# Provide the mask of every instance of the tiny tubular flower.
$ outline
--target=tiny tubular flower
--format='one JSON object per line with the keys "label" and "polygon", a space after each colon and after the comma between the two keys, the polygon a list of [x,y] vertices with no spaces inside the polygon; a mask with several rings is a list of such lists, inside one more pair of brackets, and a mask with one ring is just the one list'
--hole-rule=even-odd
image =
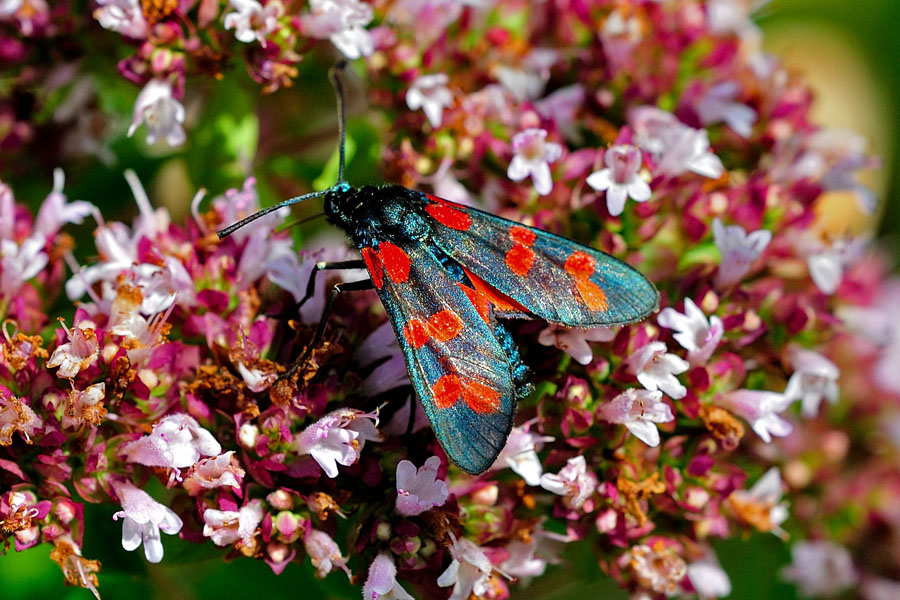
{"label": "tiny tubular flower", "polygon": [[210,538],[217,546],[228,546],[240,542],[245,545],[250,545],[258,527],[265,515],[264,507],[259,499],[254,499],[243,506],[237,511],[225,511],[213,509],[206,509],[203,513],[203,535]]}
{"label": "tiny tubular flower", "polygon": [[687,573],[687,566],[685,562],[676,552],[673,548],[665,545],[661,541],[651,546],[643,544],[634,545],[626,554],[627,563],[633,574],[638,584],[642,587],[657,593],[671,594],[676,591],[677,586]]}
{"label": "tiny tubular flower", "polygon": [[482,597],[489,589],[488,585],[493,567],[484,550],[467,538],[456,539],[454,535],[450,551],[452,562],[439,577],[436,584],[441,587],[453,587],[449,600],[465,600],[471,596]]}
{"label": "tiny tubular flower", "polygon": [[812,541],[800,540],[791,547],[792,563],[780,571],[781,577],[797,585],[804,597],[829,597],[858,583],[859,577],[851,555],[846,548],[832,542],[823,540]]}
{"label": "tiny tubular flower", "polygon": [[651,188],[640,174],[642,162],[642,157],[640,149],[630,145],[619,145],[607,149],[604,154],[604,163],[607,167],[589,175],[586,181],[594,190],[606,192],[607,207],[610,215],[617,216],[623,212],[626,201],[629,197],[636,202],[646,202],[651,196]]}
{"label": "tiny tubular flower", "polygon": [[602,419],[612,423],[624,424],[627,429],[647,445],[653,447],[658,446],[660,441],[659,432],[656,423],[670,422],[675,419],[668,404],[662,401],[662,391],[639,390],[630,388],[598,408],[598,414]]}
{"label": "tiny tubular flower", "polygon": [[369,568],[367,579],[363,587],[363,600],[415,600],[397,581],[397,571],[395,563],[388,553],[382,552],[374,559]]}
{"label": "tiny tubular flower", "polygon": [[203,458],[193,465],[184,480],[184,486],[187,491],[192,494],[200,493],[204,490],[222,487],[239,488],[245,472],[233,458],[235,451],[229,451],[214,457]]}
{"label": "tiny tubular flower", "polygon": [[145,557],[149,562],[158,563],[163,559],[163,547],[161,541],[160,531],[172,535],[176,534],[181,530],[183,523],[179,516],[169,508],[155,500],[145,492],[129,482],[119,482],[113,485],[123,509],[113,515],[114,521],[123,518],[122,546],[127,551],[133,551],[143,543]]}
{"label": "tiny tubular flower", "polygon": [[338,546],[328,534],[322,531],[309,527],[303,539],[304,546],[316,571],[316,575],[321,578],[336,569],[342,569],[350,578],[351,574],[346,565],[346,560],[342,555]]}
{"label": "tiny tubular flower", "polygon": [[707,132],[702,129],[695,129],[684,124],[672,113],[650,106],[639,106],[628,112],[628,120],[635,133],[635,143],[650,153],[656,160],[655,172],[671,177],[677,177],[687,172],[691,172],[714,179],[722,175],[724,167],[720,159],[711,151]]}
{"label": "tiny tubular flower", "polygon": [[380,441],[381,437],[376,428],[378,420],[377,415],[347,408],[340,408],[326,415],[295,436],[293,447],[299,454],[312,456],[328,477],[333,478],[338,474],[337,465],[349,466],[355,464],[360,456],[366,441]]}
{"label": "tiny tubular flower", "polygon": [[121,452],[127,461],[145,465],[177,469],[191,467],[203,456],[218,456],[222,449],[217,440],[191,416],[182,413],[165,416],[154,425],[150,434],[122,446]]}
{"label": "tiny tubular flower", "polygon": [[0,387],[0,446],[8,446],[12,444],[14,433],[18,431],[27,444],[32,444],[32,438],[36,432],[43,424],[43,420],[26,404],[14,396],[7,397],[6,393]]}
{"label": "tiny tubular flower", "polygon": [[687,351],[690,364],[705,364],[718,345],[724,333],[724,326],[722,320],[716,315],[707,318],[703,312],[689,297],[684,300],[684,314],[680,313],[672,307],[668,307],[662,310],[657,317],[657,321],[661,326],[677,331],[672,337]]}
{"label": "tiny tubular flower", "polygon": [[228,0],[234,11],[225,15],[224,22],[225,29],[234,29],[236,39],[244,43],[248,43],[254,41],[263,42],[269,34],[277,29],[278,19],[285,12],[282,3],[278,0],[271,0],[264,6],[255,0]]}
{"label": "tiny tubular flower", "polygon": [[143,39],[147,37],[149,26],[144,16],[141,4],[138,0],[97,0],[98,8],[93,12],[94,17],[103,28],[121,33],[124,36],[135,39]]}
{"label": "tiny tubular flower", "polygon": [[530,128],[516,134],[512,139],[512,149],[514,154],[507,171],[507,176],[514,181],[521,181],[530,176],[535,190],[539,195],[547,195],[552,191],[553,183],[549,164],[559,159],[562,155],[562,146],[558,143],[546,141],[547,131],[543,129]]}
{"label": "tiny tubular flower", "polygon": [[593,472],[588,470],[584,456],[579,455],[569,459],[566,466],[561,469],[558,474],[542,474],[540,482],[541,487],[553,493],[564,497],[563,501],[566,506],[572,509],[579,509],[595,491],[597,487],[597,477]]}
{"label": "tiny tubular flower", "polygon": [[0,298],[11,298],[18,292],[25,283],[38,275],[47,265],[50,258],[44,250],[46,243],[45,239],[37,236],[32,236],[23,241],[21,245],[12,240],[6,239],[0,240]]}
{"label": "tiny tubular flower", "polygon": [[522,477],[528,485],[535,486],[540,485],[543,472],[541,463],[537,453],[545,442],[551,442],[555,438],[548,436],[543,436],[529,431],[531,422],[513,428],[503,449],[491,469],[509,468]]}
{"label": "tiny tubular flower", "polygon": [[784,437],[790,434],[793,429],[792,424],[777,414],[788,408],[792,400],[783,394],[769,391],[740,389],[732,391],[724,395],[719,401],[721,405],[748,421],[756,434],[767,443],[771,443],[772,436]]}
{"label": "tiny tubular flower", "polygon": [[422,109],[432,127],[436,129],[441,126],[443,118],[443,110],[453,104],[453,97],[450,91],[446,86],[450,78],[444,73],[423,75],[414,80],[407,92],[405,97],[407,105],[410,110]]}
{"label": "tiny tubular flower", "polygon": [[64,378],[72,378],[95,363],[99,354],[98,339],[93,327],[75,325],[70,329],[65,326],[65,322],[60,318],[60,322],[66,331],[68,342],[57,346],[47,364],[48,368],[58,367],[57,376]]}
{"label": "tiny tubular flower", "polygon": [[406,516],[415,516],[437,506],[443,505],[449,494],[447,483],[436,478],[441,462],[437,456],[432,456],[425,461],[424,465],[417,470],[413,463],[407,460],[403,460],[398,463],[396,471],[396,484],[397,490],[396,509],[399,514]]}
{"label": "tiny tubular flower", "polygon": [[352,60],[371,55],[374,51],[374,45],[371,34],[365,27],[373,18],[373,7],[358,0],[310,0],[310,13],[302,17],[304,32],[314,38],[329,39],[346,58]]}
{"label": "tiny tubular flower", "polygon": [[714,280],[718,288],[727,288],[740,282],[771,241],[773,235],[770,231],[763,229],[748,233],[739,225],[725,227],[718,217],[713,223],[714,242],[721,254],[722,258]]}
{"label": "tiny tubular flower", "polygon": [[608,327],[602,326],[586,329],[571,327],[560,327],[551,323],[538,334],[538,342],[546,346],[554,346],[570,355],[580,364],[587,365],[593,360],[593,350],[588,342],[606,342],[611,341],[615,338],[616,332]]}
{"label": "tiny tubular flower", "polygon": [[801,400],[802,415],[806,418],[812,418],[817,415],[823,398],[830,404],[834,404],[838,401],[839,391],[837,382],[840,374],[838,367],[830,360],[816,352],[793,346],[790,350],[791,360],[796,371],[791,375],[783,395],[791,402]]}
{"label": "tiny tubular flower", "polygon": [[722,598],[729,596],[732,589],[730,579],[711,548],[707,548],[707,553],[699,560],[687,564],[687,576],[693,588],[701,599]]}
{"label": "tiny tubular flower", "polygon": [[727,80],[712,86],[707,92],[697,103],[695,108],[701,121],[704,126],[724,121],[735,133],[747,139],[751,135],[753,126],[757,118],[757,112],[743,103],[735,101],[741,88],[737,81]]}
{"label": "tiny tubular flower", "polygon": [[142,123],[146,124],[147,128],[146,144],[153,145],[162,137],[170,147],[179,146],[185,142],[186,136],[183,127],[185,116],[185,110],[182,104],[174,98],[171,84],[164,79],[154,78],[149,81],[139,94],[135,103],[132,122],[127,133],[130,138]]}
{"label": "tiny tubular flower", "polygon": [[63,193],[65,178],[63,169],[57,168],[53,171],[54,179],[54,186],[40,207],[35,223],[34,235],[52,236],[56,234],[65,223],[81,224],[85,218],[93,213],[97,208],[89,202],[78,200],[69,203]]}
{"label": "tiny tubular flower", "polygon": [[781,502],[784,485],[780,476],[780,470],[776,467],[772,467],[748,490],[737,490],[731,493],[728,498],[728,504],[741,520],[761,531],[770,532],[781,537],[786,537],[786,533],[780,526],[789,516],[787,502]]}
{"label": "tiny tubular flower", "polygon": [[673,354],[668,353],[665,343],[660,341],[655,341],[648,343],[631,354],[625,361],[630,373],[634,374],[642,385],[650,391],[661,390],[674,399],[683,398],[687,392],[685,386],[680,383],[676,376],[688,370],[690,366],[687,361]]}

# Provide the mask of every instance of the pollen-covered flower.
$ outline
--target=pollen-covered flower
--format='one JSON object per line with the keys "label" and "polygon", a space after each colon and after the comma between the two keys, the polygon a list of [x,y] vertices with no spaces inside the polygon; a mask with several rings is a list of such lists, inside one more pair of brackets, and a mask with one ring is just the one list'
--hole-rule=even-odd
{"label": "pollen-covered flower", "polygon": [[217,546],[229,546],[240,541],[245,545],[250,545],[259,525],[265,515],[264,507],[259,499],[253,499],[236,511],[226,510],[206,509],[203,513],[203,535],[210,538]]}
{"label": "pollen-covered flower", "polygon": [[568,459],[566,466],[561,469],[558,474],[542,474],[540,481],[541,487],[553,493],[564,497],[564,503],[571,509],[580,509],[597,488],[597,477],[592,471],[588,470],[584,456],[580,455]]}
{"label": "pollen-covered flower", "polygon": [[792,563],[780,571],[781,577],[796,584],[804,596],[815,597],[829,597],[857,584],[859,577],[851,556],[847,549],[834,543],[822,540],[816,541],[799,540],[791,547]]}
{"label": "pollen-covered flower", "polygon": [[396,509],[399,514],[406,516],[415,516],[434,507],[443,505],[449,494],[447,483],[437,478],[437,472],[441,462],[438,457],[432,456],[425,461],[424,465],[417,470],[413,463],[407,460],[403,460],[398,463],[396,471],[396,480],[397,492]]}
{"label": "pollen-covered flower", "polygon": [[531,421],[522,426],[514,427],[511,432],[503,449],[491,469],[509,468],[522,477],[528,485],[535,486],[540,485],[543,469],[537,453],[546,442],[551,442],[554,438],[537,434],[530,431]]}
{"label": "pollen-covered flower", "polygon": [[183,484],[188,493],[195,494],[200,493],[204,490],[222,487],[239,488],[245,472],[234,459],[235,451],[228,451],[215,457],[203,458],[193,465],[184,480]]}
{"label": "pollen-covered flower", "polygon": [[423,75],[415,79],[406,93],[406,103],[410,110],[422,109],[432,127],[439,128],[442,123],[444,108],[451,106],[453,102],[453,97],[450,91],[446,86],[450,79],[444,72],[435,74]]}
{"label": "pollen-covered flower", "polygon": [[587,329],[559,326],[550,324],[538,334],[538,342],[547,346],[554,346],[570,355],[580,364],[587,365],[593,360],[593,350],[588,342],[608,342],[615,338],[615,331],[607,327],[603,326]]}
{"label": "pollen-covered flower", "polygon": [[612,146],[604,152],[604,158],[605,168],[589,175],[586,181],[594,190],[606,192],[607,208],[611,216],[616,216],[622,213],[626,201],[629,197],[636,202],[644,202],[652,196],[650,187],[640,174],[642,162],[642,157],[640,149],[629,145]]}
{"label": "pollen-covered flower", "polygon": [[713,220],[714,241],[722,256],[715,280],[717,287],[725,288],[739,283],[750,270],[753,264],[762,253],[768,245],[772,238],[772,232],[763,229],[748,233],[739,225],[725,227],[719,218]]}
{"label": "pollen-covered flower", "polygon": [[146,144],[153,145],[160,139],[165,139],[167,146],[179,146],[185,142],[186,136],[183,127],[185,116],[185,110],[182,104],[174,98],[172,84],[163,79],[156,78],[150,80],[141,91],[135,103],[132,122],[128,130],[128,137],[132,136],[140,125],[144,123],[147,129]]}
{"label": "pollen-covered flower", "polygon": [[659,432],[656,423],[663,423],[675,420],[669,405],[662,401],[662,391],[639,390],[630,388],[599,407],[597,415],[607,422],[622,424],[634,435],[649,446],[658,446],[660,441]]}
{"label": "pollen-covered flower", "polygon": [[644,544],[634,545],[624,556],[630,569],[639,585],[644,588],[653,592],[671,594],[676,590],[677,586],[687,573],[687,565],[674,549],[660,541],[651,546]]}
{"label": "pollen-covered flower", "polygon": [[453,561],[440,576],[437,581],[438,587],[453,587],[449,600],[464,600],[473,595],[477,597],[482,596],[488,591],[488,584],[493,567],[484,550],[467,538],[456,539],[455,536],[449,550]]}
{"label": "pollen-covered flower", "polygon": [[415,600],[397,581],[397,571],[395,563],[388,553],[383,552],[378,554],[369,567],[368,576],[363,587],[363,600]]}
{"label": "pollen-covered flower", "polygon": [[704,364],[709,358],[718,345],[724,333],[723,322],[718,316],[714,315],[708,319],[700,308],[689,298],[685,298],[683,314],[671,307],[664,308],[657,317],[657,322],[662,326],[676,331],[673,337],[680,345],[688,351],[689,362],[693,364]]}
{"label": "pollen-covered flower", "polygon": [[784,437],[790,434],[794,426],[789,422],[777,414],[786,410],[793,400],[784,394],[767,391],[742,389],[729,392],[719,399],[719,404],[747,420],[756,434],[767,443],[771,442],[772,436],[779,437]]}
{"label": "pollen-covered flower", "polygon": [[788,401],[801,400],[802,415],[807,418],[815,417],[818,413],[823,398],[831,404],[838,402],[839,390],[837,382],[840,372],[837,366],[827,358],[816,352],[798,347],[792,347],[790,352],[794,371],[788,382],[784,395]]}
{"label": "pollen-covered flower", "polygon": [[114,485],[116,493],[123,509],[112,516],[115,521],[123,517],[122,547],[127,551],[133,551],[143,543],[145,557],[149,562],[158,563],[163,557],[163,547],[161,541],[160,531],[172,535],[176,534],[181,530],[183,523],[180,517],[169,508],[156,501],[147,493],[128,482],[119,482]]}
{"label": "pollen-covered flower", "polygon": [[80,372],[94,364],[99,354],[99,349],[97,337],[93,327],[87,326],[83,327],[76,325],[70,329],[66,327],[64,322],[60,320],[69,341],[58,346],[50,357],[47,368],[59,367],[56,376],[66,378],[73,378]]}
{"label": "pollen-covered flower", "polygon": [[638,349],[625,360],[630,372],[635,375],[640,383],[648,390],[661,390],[674,399],[679,399],[685,397],[687,391],[684,385],[680,383],[676,376],[687,371],[690,365],[687,361],[673,354],[667,352],[667,348],[664,342],[656,341],[649,343]]}
{"label": "pollen-covered flower", "polygon": [[379,421],[376,415],[342,407],[326,415],[295,436],[293,447],[301,455],[311,455],[329,478],[335,478],[338,473],[337,465],[350,466],[358,460],[366,441],[377,441],[381,439],[375,425]]}
{"label": "pollen-covered flower", "polygon": [[512,139],[511,145],[514,154],[507,170],[507,176],[514,181],[521,181],[530,176],[535,190],[539,195],[546,195],[551,192],[553,185],[549,164],[559,159],[562,155],[562,146],[558,143],[546,141],[547,131],[543,129],[530,128],[516,134]]}
{"label": "pollen-covered flower", "polygon": [[14,396],[8,396],[4,390],[0,387],[0,446],[8,446],[12,444],[14,433],[19,432],[20,436],[28,443],[32,443],[32,438],[35,434],[37,429],[43,425],[43,421],[34,411],[31,407]]}
{"label": "pollen-covered flower", "polygon": [[283,14],[284,10],[280,0],[269,0],[264,6],[255,0],[228,0],[234,11],[225,15],[224,22],[225,29],[235,29],[235,38],[242,42],[247,43],[254,41],[263,42],[268,34],[276,30],[278,18]]}
{"label": "pollen-covered flower", "polygon": [[301,17],[305,33],[317,39],[329,39],[344,56],[351,60],[371,55],[374,50],[374,46],[370,32],[364,28],[373,18],[372,7],[358,0],[310,0],[310,13]]}
{"label": "pollen-covered flower", "polygon": [[776,467],[772,467],[748,490],[735,490],[728,498],[728,504],[741,520],[762,532],[771,532],[780,536],[787,536],[780,526],[789,516],[787,503],[781,501],[783,491],[783,483],[781,479],[780,470]]}
{"label": "pollen-covered flower", "polygon": [[203,456],[218,456],[221,452],[221,446],[215,438],[192,417],[183,413],[164,416],[153,428],[150,434],[123,445],[121,451],[128,461],[145,465],[179,469],[192,466]]}

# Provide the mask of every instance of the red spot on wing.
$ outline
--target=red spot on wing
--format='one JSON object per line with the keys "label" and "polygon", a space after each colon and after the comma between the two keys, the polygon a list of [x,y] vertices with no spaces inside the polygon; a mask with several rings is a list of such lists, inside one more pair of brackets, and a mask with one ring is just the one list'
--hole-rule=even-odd
{"label": "red spot on wing", "polygon": [[411,265],[409,256],[399,247],[389,242],[381,242],[379,246],[380,259],[389,278],[396,283],[405,283],[408,279]]}
{"label": "red spot on wing", "polygon": [[471,226],[472,220],[466,213],[446,203],[439,203],[437,204],[428,204],[425,209],[434,219],[446,226],[456,230],[465,231]]}
{"label": "red spot on wing", "polygon": [[458,335],[462,329],[464,324],[460,316],[454,310],[446,309],[435,314],[429,319],[428,328],[433,338],[442,342],[449,341]]}
{"label": "red spot on wing", "polygon": [[515,225],[511,227],[509,233],[511,238],[515,241],[526,246],[531,246],[536,238],[536,232],[522,226]]}
{"label": "red spot on wing", "polygon": [[529,313],[522,305],[490,286],[463,266],[464,272],[472,283],[472,287],[459,284],[477,311],[485,322],[490,322],[490,307],[494,306],[497,310],[508,313],[515,312]]}
{"label": "red spot on wing", "polygon": [[514,247],[507,252],[505,259],[507,266],[517,275],[521,277],[526,277],[535,260],[535,255],[534,251],[524,245],[517,243]]}
{"label": "red spot on wing", "polygon": [[462,390],[462,396],[467,405],[475,412],[481,414],[492,413],[497,411],[500,405],[500,400],[501,394],[489,386],[473,380],[468,380]]}
{"label": "red spot on wing", "polygon": [[588,278],[594,273],[596,262],[594,258],[584,252],[576,251],[566,259],[564,267],[567,272],[577,278]]}
{"label": "red spot on wing", "polygon": [[381,262],[376,252],[370,247],[364,247],[360,252],[369,272],[372,280],[377,289],[381,289],[383,285],[383,272]]}
{"label": "red spot on wing", "polygon": [[566,259],[564,266],[565,270],[574,277],[577,290],[581,298],[589,309],[606,311],[608,307],[606,296],[602,289],[589,279],[595,270],[596,262],[594,258],[584,252],[576,251]]}
{"label": "red spot on wing", "polygon": [[407,342],[416,350],[427,343],[430,338],[428,327],[419,319],[411,318],[403,328],[402,333]]}
{"label": "red spot on wing", "polygon": [[450,373],[444,375],[432,385],[432,390],[435,400],[436,407],[444,409],[453,406],[463,393],[463,389],[459,377],[455,374]]}
{"label": "red spot on wing", "polygon": [[466,295],[471,303],[483,320],[487,323],[490,321],[490,302],[484,293],[475,288],[467,286],[462,283],[458,283],[459,286]]}

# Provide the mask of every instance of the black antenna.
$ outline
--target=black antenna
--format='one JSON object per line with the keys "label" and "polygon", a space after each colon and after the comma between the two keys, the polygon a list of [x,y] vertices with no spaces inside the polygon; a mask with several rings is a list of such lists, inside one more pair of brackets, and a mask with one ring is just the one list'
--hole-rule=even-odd
{"label": "black antenna", "polygon": [[[344,182],[345,150],[345,140],[346,136],[344,98],[342,82],[338,73],[343,71],[346,66],[347,61],[342,61],[329,70],[329,78],[335,90],[337,101],[339,136],[339,157],[338,176],[335,186]],[[325,190],[314,192],[291,198],[280,203],[263,209],[217,232],[219,239],[224,239],[235,231],[256,220],[276,210],[313,198],[322,196],[328,193],[334,186]]]}

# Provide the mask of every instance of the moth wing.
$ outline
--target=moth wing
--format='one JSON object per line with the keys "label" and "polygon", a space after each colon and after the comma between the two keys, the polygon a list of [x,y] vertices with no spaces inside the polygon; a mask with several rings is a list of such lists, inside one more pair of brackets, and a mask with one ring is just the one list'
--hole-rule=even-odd
{"label": "moth wing", "polygon": [[467,473],[478,474],[490,468],[504,446],[512,426],[516,405],[516,395],[509,360],[488,323],[481,317],[461,287],[426,245],[414,242],[375,241],[372,247],[361,247],[361,253],[396,334],[405,358],[410,378],[438,439],[452,461]]}
{"label": "moth wing", "polygon": [[521,224],[475,209],[424,194],[424,213],[431,217],[433,242],[444,252],[499,292],[515,301],[532,314],[549,322],[572,327],[588,327],[625,324],[642,320],[658,308],[658,292],[647,278],[628,264],[610,255],[555,234]]}

